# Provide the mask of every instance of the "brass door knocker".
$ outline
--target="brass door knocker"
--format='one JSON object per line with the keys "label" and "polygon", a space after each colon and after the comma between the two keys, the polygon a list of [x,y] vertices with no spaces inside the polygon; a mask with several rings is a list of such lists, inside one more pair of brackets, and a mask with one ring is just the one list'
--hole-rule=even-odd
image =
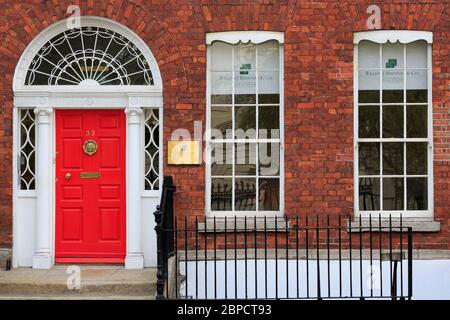
{"label": "brass door knocker", "polygon": [[98,146],[96,142],[97,141],[91,140],[86,140],[83,145],[83,148],[84,152],[90,156],[91,156],[97,152]]}

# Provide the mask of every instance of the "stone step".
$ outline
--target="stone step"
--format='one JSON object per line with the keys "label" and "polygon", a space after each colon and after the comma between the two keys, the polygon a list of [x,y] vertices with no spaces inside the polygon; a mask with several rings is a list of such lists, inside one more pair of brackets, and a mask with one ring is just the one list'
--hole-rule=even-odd
{"label": "stone step", "polygon": [[0,272],[0,299],[112,299],[139,298],[146,299],[150,299],[154,298],[156,290],[156,269],[152,268],[146,268],[142,270],[125,270],[123,266],[80,266],[80,287],[71,289],[67,282],[73,287],[77,283],[69,280],[74,278],[73,269],[68,271],[67,266],[59,265],[49,270],[34,270],[30,268],[21,268]]}

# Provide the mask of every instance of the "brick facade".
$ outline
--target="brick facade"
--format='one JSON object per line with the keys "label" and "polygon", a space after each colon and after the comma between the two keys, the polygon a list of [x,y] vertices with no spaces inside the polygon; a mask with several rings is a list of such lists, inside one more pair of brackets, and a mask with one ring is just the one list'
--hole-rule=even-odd
{"label": "brick facade", "polygon": [[[149,47],[157,60],[163,78],[164,114],[164,152],[167,147],[166,142],[172,131],[182,124],[193,133],[194,121],[202,121],[205,125],[206,63],[205,33],[235,30],[259,30],[282,31],[285,35],[284,80],[285,96],[285,214],[353,214],[353,32],[366,30],[367,6],[377,4],[381,9],[383,29],[404,29],[432,31],[434,39],[433,50],[434,194],[435,219],[441,223],[441,232],[415,235],[415,248],[450,249],[450,182],[449,178],[450,156],[449,51],[450,45],[448,34],[450,7],[447,1],[440,0],[418,1],[313,1],[281,0],[235,1],[213,0],[191,1],[174,0],[44,1],[33,0],[21,1],[0,0],[0,246],[10,247],[12,242],[12,107],[13,101],[12,82],[15,67],[23,51],[33,38],[52,23],[67,17],[66,8],[73,3],[80,6],[82,15],[93,15],[109,18],[125,25],[139,35]],[[204,217],[205,193],[205,166],[168,166],[164,158],[164,175],[173,175],[177,189],[175,211],[180,215]]]}

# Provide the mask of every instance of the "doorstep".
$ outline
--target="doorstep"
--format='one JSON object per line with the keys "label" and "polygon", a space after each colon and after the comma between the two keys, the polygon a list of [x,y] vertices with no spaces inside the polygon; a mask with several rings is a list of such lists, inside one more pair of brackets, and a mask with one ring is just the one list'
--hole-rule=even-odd
{"label": "doorstep", "polygon": [[156,268],[147,268],[139,270],[129,270],[124,268],[124,266],[91,266],[80,266],[81,281],[79,289],[75,288],[72,290],[67,286],[68,278],[70,285],[75,283],[69,279],[75,275],[68,270],[69,265],[57,265],[48,270],[39,270],[28,268],[15,268],[9,271],[0,271],[0,299],[103,299],[107,300],[112,299],[154,299],[156,291]]}

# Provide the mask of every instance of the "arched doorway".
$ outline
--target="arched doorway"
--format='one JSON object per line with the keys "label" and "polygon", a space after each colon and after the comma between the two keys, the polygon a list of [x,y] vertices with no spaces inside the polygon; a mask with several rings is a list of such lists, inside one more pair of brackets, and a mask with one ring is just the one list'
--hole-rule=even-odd
{"label": "arched doorway", "polygon": [[13,83],[14,95],[14,150],[13,165],[15,169],[14,182],[14,235],[13,266],[32,266],[36,268],[49,268],[56,262],[96,263],[123,262],[127,268],[140,268],[156,264],[156,255],[152,213],[159,199],[162,167],[161,145],[162,101],[162,81],[157,63],[147,45],[130,29],[114,21],[97,17],[81,17],[79,28],[70,28],[67,20],[57,22],[40,33],[26,48],[17,65]]}

